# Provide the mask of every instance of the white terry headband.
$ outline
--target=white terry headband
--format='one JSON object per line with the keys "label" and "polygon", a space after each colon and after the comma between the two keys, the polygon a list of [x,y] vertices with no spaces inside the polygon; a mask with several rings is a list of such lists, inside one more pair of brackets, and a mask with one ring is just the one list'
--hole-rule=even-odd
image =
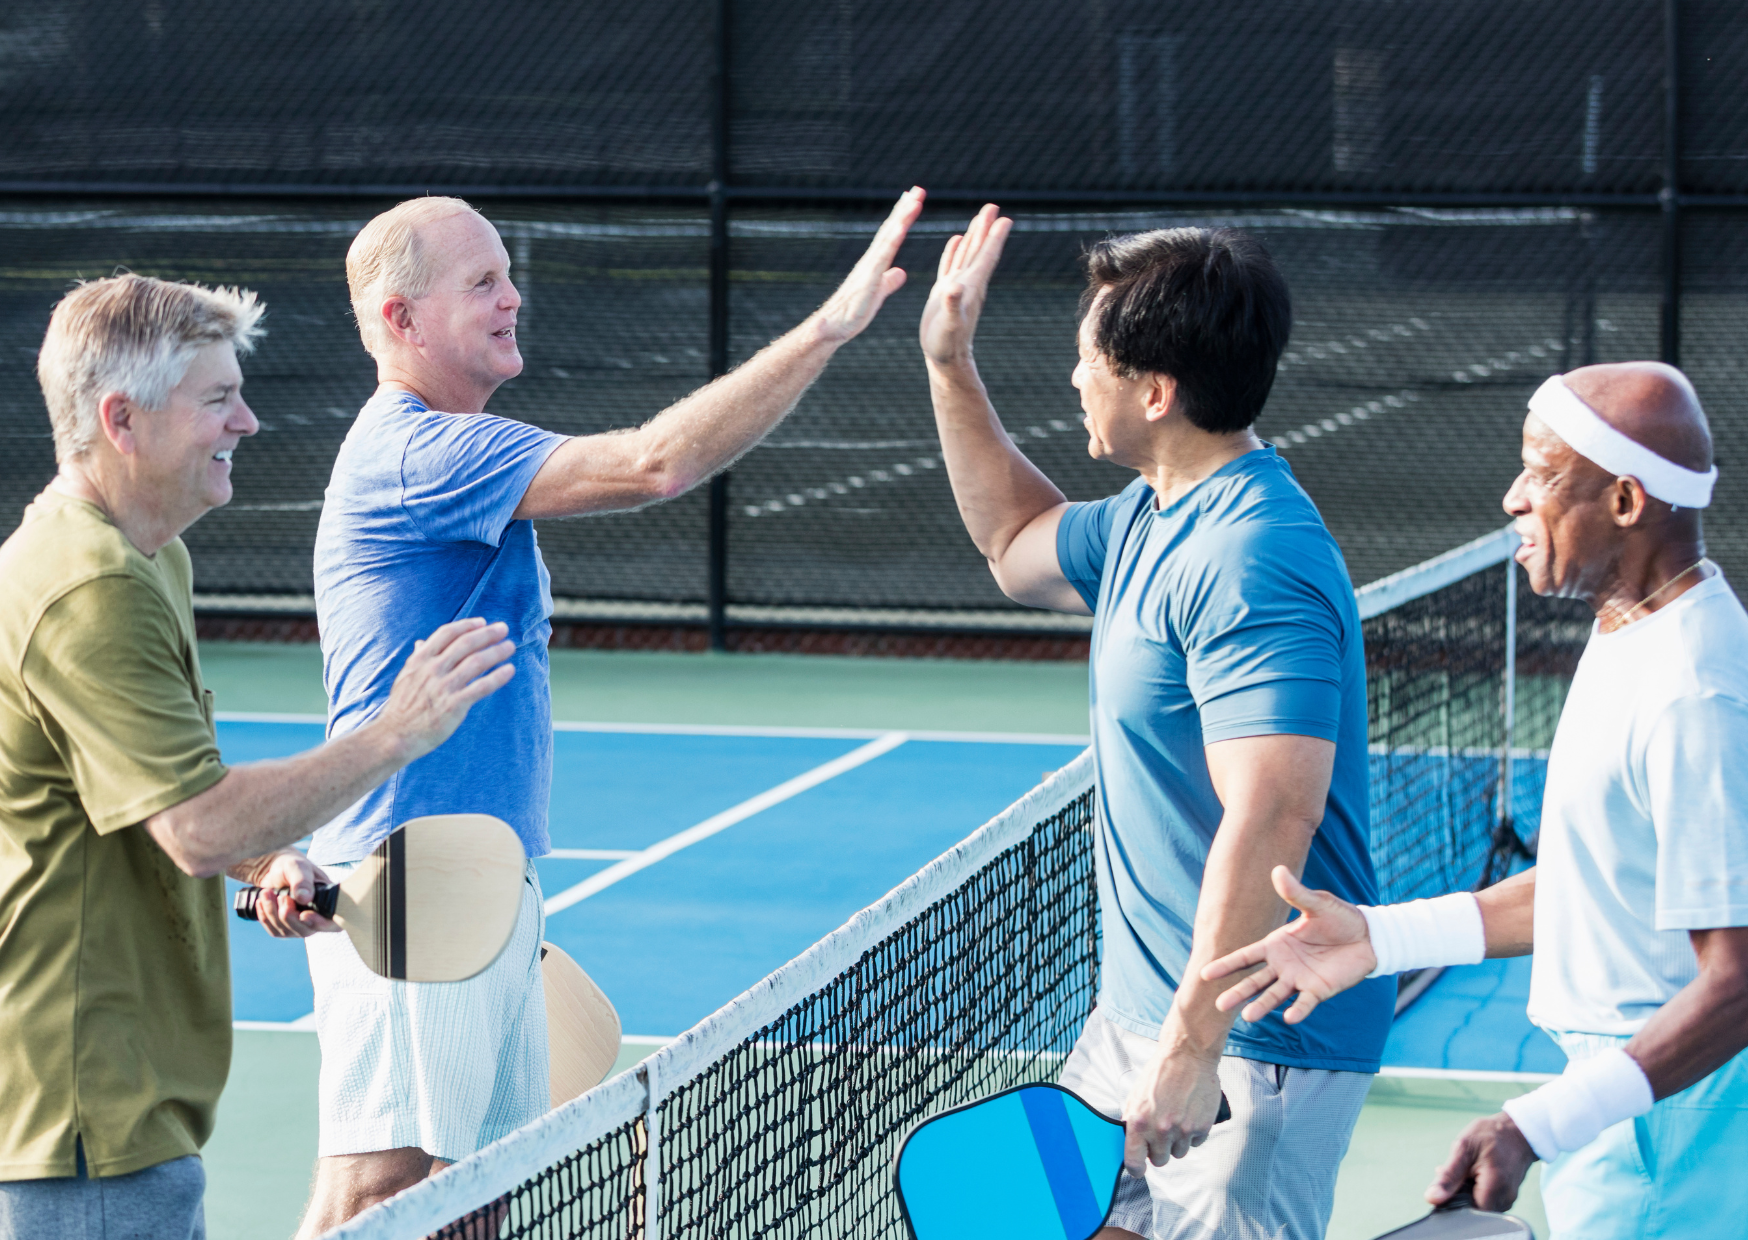
{"label": "white terry headband", "polygon": [[1703,473],[1688,470],[1655,453],[1609,425],[1556,375],[1548,379],[1530,399],[1528,408],[1573,449],[1613,475],[1635,477],[1648,494],[1673,506],[1698,509],[1708,507],[1718,473],[1716,466]]}

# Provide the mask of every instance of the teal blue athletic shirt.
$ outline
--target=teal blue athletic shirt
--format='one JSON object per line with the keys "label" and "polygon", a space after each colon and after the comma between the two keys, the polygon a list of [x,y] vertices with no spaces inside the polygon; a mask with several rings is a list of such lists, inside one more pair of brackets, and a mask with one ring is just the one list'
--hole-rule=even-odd
{"label": "teal blue athletic shirt", "polygon": [[[1163,510],[1143,478],[1106,500],[1069,505],[1058,531],[1059,567],[1095,613],[1091,664],[1091,724],[1099,789],[1098,879],[1103,940],[1099,1010],[1121,1027],[1155,1038],[1187,963],[1203,868],[1222,814],[1206,765],[1203,745],[1247,736],[1293,734],[1326,738],[1338,746],[1326,813],[1311,848],[1303,880],[1360,904],[1378,902],[1368,843],[1367,706],[1363,644],[1354,594],[1340,553],[1309,498],[1271,445],[1231,461]],[[1287,1026],[1278,1014],[1234,1025],[1226,1053],[1296,1067],[1375,1072],[1392,1018],[1394,983],[1378,978],[1327,1001],[1299,1026]]]}

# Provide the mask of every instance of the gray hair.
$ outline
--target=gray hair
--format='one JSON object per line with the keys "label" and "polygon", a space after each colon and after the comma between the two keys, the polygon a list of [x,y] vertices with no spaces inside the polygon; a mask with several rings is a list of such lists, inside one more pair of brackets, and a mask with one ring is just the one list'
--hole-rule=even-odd
{"label": "gray hair", "polygon": [[440,255],[432,252],[421,236],[423,226],[463,213],[477,214],[468,202],[456,197],[430,196],[408,200],[373,218],[356,236],[347,254],[346,267],[352,307],[366,350],[373,355],[390,344],[390,336],[381,319],[380,309],[384,299],[397,294],[413,301],[428,294],[441,270]]}
{"label": "gray hair", "polygon": [[81,457],[92,446],[99,432],[99,405],[106,394],[120,393],[145,410],[163,409],[201,347],[228,341],[240,355],[249,353],[263,330],[258,324],[264,310],[253,292],[229,287],[213,289],[124,273],[110,278],[80,283],[55,306],[38,358],[38,376],[50,417],[58,463]]}

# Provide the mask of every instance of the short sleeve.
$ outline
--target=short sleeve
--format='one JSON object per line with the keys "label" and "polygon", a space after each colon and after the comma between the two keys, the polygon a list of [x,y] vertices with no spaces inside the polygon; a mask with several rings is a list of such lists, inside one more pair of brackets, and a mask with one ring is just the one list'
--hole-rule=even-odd
{"label": "short sleeve", "polygon": [[1077,592],[1090,610],[1095,610],[1108,546],[1119,512],[1126,502],[1134,502],[1135,483],[1122,492],[1099,501],[1070,503],[1062,514],[1057,531],[1057,548],[1060,571]]}
{"label": "short sleeve", "polygon": [[1657,931],[1748,926],[1748,703],[1729,695],[1704,693],[1681,698],[1666,707],[1650,730],[1645,749],[1645,790],[1657,839],[1655,921]]}
{"label": "short sleeve", "polygon": [[402,505],[423,534],[435,542],[475,542],[497,546],[529,486],[548,457],[567,438],[517,421],[483,414],[473,415],[433,413],[421,419],[408,441],[401,463]]}
{"label": "short sleeve", "polygon": [[162,593],[136,578],[118,575],[101,577],[77,587],[52,605],[38,622],[24,657],[23,678],[48,737],[66,766],[86,814],[99,834],[107,834],[140,822],[213,786],[225,775],[214,734],[196,690],[176,619]]}
{"label": "short sleeve", "polygon": [[1201,719],[1204,744],[1250,736],[1292,734],[1337,741],[1341,716],[1345,619],[1328,592],[1337,584],[1317,581],[1313,569],[1325,556],[1294,557],[1288,545],[1264,552],[1246,540],[1237,540],[1222,558],[1210,562],[1174,628],[1185,635],[1186,679]]}

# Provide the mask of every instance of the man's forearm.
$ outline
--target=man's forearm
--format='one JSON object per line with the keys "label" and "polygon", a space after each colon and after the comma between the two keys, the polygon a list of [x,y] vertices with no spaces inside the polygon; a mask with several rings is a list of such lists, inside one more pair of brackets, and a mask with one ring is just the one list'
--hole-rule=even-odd
{"label": "man's forearm", "polygon": [[842,342],[821,329],[816,316],[811,317],[727,374],[668,408],[635,434],[644,440],[643,450],[659,464],[664,499],[685,492],[739,458],[788,415],[822,372]]}
{"label": "man's forearm", "polygon": [[1680,1092],[1714,1071],[1748,1047],[1748,927],[1691,932],[1701,964],[1698,976],[1658,1010],[1624,1048],[1642,1068],[1658,1100]]}
{"label": "man's forearm", "polygon": [[993,563],[998,563],[1016,536],[1036,517],[1065,501],[1064,495],[1018,448],[1002,426],[972,360],[950,364],[928,363],[931,395],[945,463],[958,508],[970,536],[980,552]]}
{"label": "man's forearm", "polygon": [[375,722],[295,757],[243,764],[231,769],[216,785],[148,819],[146,827],[180,869],[200,877],[218,874],[240,863],[281,849],[338,815],[405,762],[405,742]]}
{"label": "man's forearm", "polygon": [[1488,958],[1512,957],[1530,954],[1533,949],[1533,931],[1536,870],[1532,867],[1477,893],[1476,898],[1481,910]]}
{"label": "man's forearm", "polygon": [[1161,1032],[1162,1051],[1176,1050],[1211,1060],[1221,1054],[1237,1013],[1222,1013],[1214,1006],[1218,994],[1240,979],[1235,975],[1211,982],[1200,979],[1201,967],[1217,958],[1266,936],[1285,921],[1289,909],[1274,891],[1269,875],[1276,865],[1287,865],[1296,875],[1302,871],[1316,824],[1270,816],[1241,817],[1230,813],[1222,820],[1210,849],[1198,901],[1190,959]]}

